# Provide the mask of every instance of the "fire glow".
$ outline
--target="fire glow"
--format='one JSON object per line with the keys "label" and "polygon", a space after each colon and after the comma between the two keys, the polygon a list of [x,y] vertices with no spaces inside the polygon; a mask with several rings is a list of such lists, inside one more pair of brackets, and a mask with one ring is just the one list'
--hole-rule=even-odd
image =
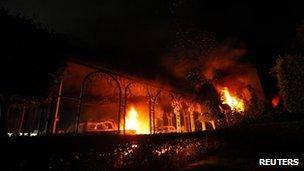
{"label": "fire glow", "polygon": [[222,103],[225,104],[229,105],[231,109],[232,110],[238,112],[244,112],[245,108],[244,101],[241,99],[235,96],[232,96],[229,91],[227,87],[225,87],[220,91]]}
{"label": "fire glow", "polygon": [[278,95],[274,97],[271,102],[272,102],[272,104],[273,108],[277,108],[280,102],[280,97]]}
{"label": "fire glow", "polygon": [[133,105],[128,111],[125,120],[125,129],[128,131],[134,131],[135,134],[149,134],[149,125],[145,123],[145,121],[140,119],[139,115],[137,111]]}

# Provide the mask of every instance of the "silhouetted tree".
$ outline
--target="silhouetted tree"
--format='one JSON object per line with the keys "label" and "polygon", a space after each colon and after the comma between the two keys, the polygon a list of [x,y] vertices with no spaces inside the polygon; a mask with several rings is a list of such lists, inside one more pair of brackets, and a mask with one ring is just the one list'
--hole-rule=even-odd
{"label": "silhouetted tree", "polygon": [[246,117],[252,121],[254,120],[263,113],[264,109],[264,102],[260,99],[258,97],[254,89],[251,85],[249,85],[246,87],[249,92],[251,98],[250,99],[248,103],[247,105],[246,103],[246,110],[245,114],[248,116]]}
{"label": "silhouetted tree", "polygon": [[219,95],[216,89],[209,81],[204,78],[202,74],[200,74],[199,69],[193,69],[188,73],[187,78],[194,88],[197,96],[197,100],[201,103],[201,107],[205,110],[205,114],[204,118],[208,120],[212,120],[217,119],[223,117],[219,107],[221,103]]}
{"label": "silhouetted tree", "polygon": [[63,65],[66,52],[65,47],[68,48],[65,37],[48,30],[44,25],[40,23],[33,17],[26,17],[19,13],[15,15],[10,14],[8,10],[1,8],[0,11],[0,38],[0,76],[1,80],[0,89],[0,105],[1,109],[0,122],[0,136],[6,136],[8,111],[10,105],[13,104],[19,103],[20,99],[31,101],[32,98],[36,102],[42,103],[51,100],[57,86],[58,71]]}
{"label": "silhouetted tree", "polygon": [[284,106],[289,112],[296,113],[304,113],[304,91],[303,87],[304,83],[304,60],[303,56],[299,55],[287,55],[284,57],[280,56],[276,61],[276,65],[275,66],[272,70],[272,72],[275,76],[277,80],[277,84],[279,91],[281,98],[282,96]]}

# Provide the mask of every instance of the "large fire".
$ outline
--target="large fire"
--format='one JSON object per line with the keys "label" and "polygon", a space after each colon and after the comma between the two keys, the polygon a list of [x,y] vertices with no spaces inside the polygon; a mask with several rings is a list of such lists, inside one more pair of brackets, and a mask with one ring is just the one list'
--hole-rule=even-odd
{"label": "large fire", "polygon": [[148,134],[150,133],[149,129],[149,125],[143,120],[139,118],[139,115],[136,109],[132,106],[128,111],[125,119],[126,123],[125,122],[125,127],[126,131],[134,131],[135,134]]}
{"label": "large fire", "polygon": [[245,109],[244,101],[241,99],[235,96],[232,96],[227,87],[223,87],[225,88],[221,89],[220,94],[221,92],[221,99],[223,104],[226,104],[230,106],[231,110],[238,112],[243,112]]}

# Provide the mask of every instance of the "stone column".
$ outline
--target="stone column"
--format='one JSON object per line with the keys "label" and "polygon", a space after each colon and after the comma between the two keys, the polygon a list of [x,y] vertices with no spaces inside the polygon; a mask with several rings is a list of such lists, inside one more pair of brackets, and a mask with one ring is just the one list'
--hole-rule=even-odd
{"label": "stone column", "polygon": [[208,122],[212,123],[211,124],[213,129],[215,130],[216,129],[214,120],[212,120]]}
{"label": "stone column", "polygon": [[202,130],[205,131],[206,130],[206,126],[204,121],[201,122],[202,126]]}
{"label": "stone column", "polygon": [[176,117],[176,129],[177,133],[180,133],[181,131],[181,125],[180,114],[180,110],[182,106],[179,98],[173,97],[171,104],[173,108],[173,111]]}
{"label": "stone column", "polygon": [[194,115],[194,108],[193,104],[189,103],[187,103],[188,107],[188,109],[190,120],[190,130],[191,132],[195,132],[195,123],[193,113]]}

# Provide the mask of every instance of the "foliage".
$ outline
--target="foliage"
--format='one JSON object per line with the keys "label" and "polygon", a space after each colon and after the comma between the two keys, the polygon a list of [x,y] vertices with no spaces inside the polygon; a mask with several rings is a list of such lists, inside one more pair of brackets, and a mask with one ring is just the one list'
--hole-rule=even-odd
{"label": "foliage", "polygon": [[304,83],[304,60],[303,56],[299,55],[287,55],[284,57],[280,56],[276,61],[276,64],[274,68],[272,68],[272,72],[275,76],[277,80],[277,84],[279,91],[279,93],[282,98],[285,109],[292,113],[304,113],[304,91],[303,87]]}
{"label": "foliage", "polygon": [[0,145],[6,147],[0,154],[4,161],[9,161],[15,163],[9,167],[13,170],[43,170],[52,168],[52,170],[142,170],[175,170],[200,159],[208,153],[217,150],[223,143],[216,135],[204,133],[195,133],[191,134],[170,134],[140,135],[126,136],[101,134],[99,135],[65,135],[33,137],[17,137],[9,143],[0,142]]}
{"label": "foliage", "polygon": [[198,97],[198,101],[201,103],[201,107],[205,113],[206,116],[205,116],[207,120],[211,120],[218,119],[222,118],[223,116],[219,107],[219,104],[221,104],[219,95],[217,91],[214,86],[210,83],[204,83],[199,89],[197,93]]}
{"label": "foliage", "polygon": [[292,43],[291,50],[294,52],[299,53],[303,53],[304,51],[304,23],[303,23],[296,29],[296,33],[295,38]]}
{"label": "foliage", "polygon": [[1,79],[0,90],[0,105],[1,109],[0,126],[0,136],[6,136],[8,112],[10,107],[19,106],[25,106],[30,107],[38,106],[42,104],[50,104],[58,88],[58,79],[60,79],[59,75],[61,75],[66,53],[67,44],[66,37],[55,33],[52,29],[49,29],[44,25],[37,21],[36,17],[29,17],[23,16],[20,12],[14,15],[4,8],[0,8],[0,38],[0,75]]}
{"label": "foliage", "polygon": [[53,81],[54,77],[51,75],[56,75],[57,70],[62,66],[64,60],[65,52],[64,48],[66,44],[64,37],[47,28],[46,26],[37,21],[36,17],[28,17],[24,16],[20,13],[14,15],[2,7],[0,10],[0,21],[1,25],[0,30],[0,49],[1,47],[0,56],[1,56],[0,63],[0,74],[2,82],[0,86],[0,94],[5,94],[8,96],[12,96],[16,95],[25,97],[29,97],[33,96],[38,97],[47,97],[49,88],[53,85]]}
{"label": "foliage", "polygon": [[253,120],[254,120],[262,114],[264,110],[265,106],[262,100],[258,98],[254,89],[252,86],[248,85],[247,88],[248,92],[249,91],[251,98],[249,102],[246,106],[246,110],[245,115],[247,115],[248,119]]}

